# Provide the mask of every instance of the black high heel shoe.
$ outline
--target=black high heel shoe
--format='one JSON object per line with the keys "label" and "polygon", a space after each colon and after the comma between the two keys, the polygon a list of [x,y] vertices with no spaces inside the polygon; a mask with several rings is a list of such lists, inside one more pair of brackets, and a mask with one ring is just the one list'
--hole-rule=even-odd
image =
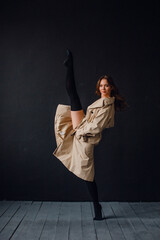
{"label": "black high heel shoe", "polygon": [[94,205],[95,217],[94,216],[93,220],[103,220],[107,218],[103,217],[102,216],[102,208],[101,204],[97,204],[99,205]]}

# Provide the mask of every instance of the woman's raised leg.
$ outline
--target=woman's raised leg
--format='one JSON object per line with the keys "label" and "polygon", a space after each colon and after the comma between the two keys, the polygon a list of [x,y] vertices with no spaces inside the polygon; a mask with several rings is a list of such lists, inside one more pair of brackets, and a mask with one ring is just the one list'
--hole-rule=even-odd
{"label": "woman's raised leg", "polygon": [[73,127],[73,129],[80,123],[84,116],[84,111],[83,111],[81,103],[77,92],[74,78],[73,61],[73,57],[71,52],[68,49],[67,51],[67,57],[64,63],[64,64],[67,68],[66,79],[66,89],[68,94],[70,98],[71,106],[71,115]]}
{"label": "woman's raised leg", "polygon": [[71,111],[71,115],[73,128],[74,129],[79,125],[82,120],[84,116],[84,113],[83,108],[82,110],[76,111]]}
{"label": "woman's raised leg", "polygon": [[[74,78],[73,63],[73,59],[72,54],[68,49],[67,51],[67,58],[64,63],[64,64],[67,68],[66,81],[66,89],[68,94],[70,98],[71,106],[71,113],[73,128],[75,128],[81,121],[84,116],[84,112],[77,92]],[[102,220],[105,218],[102,218],[101,206],[98,199],[98,195],[96,182],[94,180],[93,182],[85,181],[87,187],[90,195],[93,202],[95,214],[94,220]]]}

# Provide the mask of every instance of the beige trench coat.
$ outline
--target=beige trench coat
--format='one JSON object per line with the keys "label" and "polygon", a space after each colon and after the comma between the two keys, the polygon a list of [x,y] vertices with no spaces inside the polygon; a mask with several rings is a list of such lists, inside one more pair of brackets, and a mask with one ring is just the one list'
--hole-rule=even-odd
{"label": "beige trench coat", "polygon": [[101,139],[103,129],[113,127],[114,125],[114,116],[115,112],[114,105],[115,97],[111,97],[109,98],[101,98],[99,99],[89,106],[88,106],[86,114],[79,125],[74,129],[73,129],[71,117],[71,109],[69,105],[65,105],[59,104],[56,111],[54,124],[57,147],[53,153],[67,168],[70,171],[80,178],[89,181],[93,181],[95,172],[94,169],[94,146],[98,144]]}

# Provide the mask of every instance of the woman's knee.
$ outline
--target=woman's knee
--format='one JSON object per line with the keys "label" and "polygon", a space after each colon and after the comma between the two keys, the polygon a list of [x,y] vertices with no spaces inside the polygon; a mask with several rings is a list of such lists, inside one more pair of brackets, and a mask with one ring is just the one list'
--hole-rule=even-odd
{"label": "woman's knee", "polygon": [[73,128],[74,129],[79,125],[82,120],[84,116],[84,112],[82,108],[81,110],[75,111],[71,111],[71,116],[72,120]]}

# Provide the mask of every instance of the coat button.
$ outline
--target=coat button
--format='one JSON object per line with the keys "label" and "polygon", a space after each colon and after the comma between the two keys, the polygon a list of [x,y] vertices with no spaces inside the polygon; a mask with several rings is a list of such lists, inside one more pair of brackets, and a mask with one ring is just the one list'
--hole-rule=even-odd
{"label": "coat button", "polygon": [[83,136],[83,141],[86,142],[87,142],[88,138],[85,136]]}

